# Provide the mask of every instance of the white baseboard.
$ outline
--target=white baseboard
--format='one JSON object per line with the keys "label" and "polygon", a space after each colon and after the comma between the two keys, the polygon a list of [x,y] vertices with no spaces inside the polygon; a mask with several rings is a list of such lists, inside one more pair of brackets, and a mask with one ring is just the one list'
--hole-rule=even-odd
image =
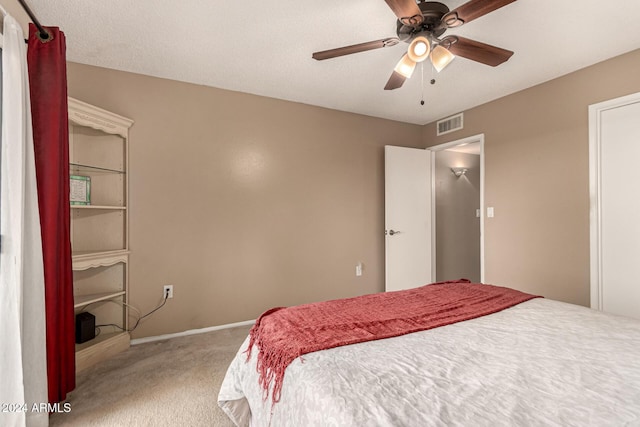
{"label": "white baseboard", "polygon": [[194,329],[176,333],[133,339],[131,341],[131,345],[134,345],[163,340],[173,338],[186,336],[210,332],[219,330],[232,328],[242,326],[246,326],[251,325],[255,323],[255,319],[246,321],[245,321],[222,325],[209,327],[198,329]]}

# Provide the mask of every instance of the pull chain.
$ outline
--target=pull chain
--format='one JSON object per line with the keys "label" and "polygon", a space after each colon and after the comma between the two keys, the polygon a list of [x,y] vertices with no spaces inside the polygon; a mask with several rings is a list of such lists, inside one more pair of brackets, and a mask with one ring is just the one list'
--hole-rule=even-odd
{"label": "pull chain", "polygon": [[423,105],[425,104],[424,99],[424,62],[421,62],[421,99],[420,104]]}
{"label": "pull chain", "polygon": [[433,65],[431,68],[431,78],[430,82],[433,86],[436,82],[436,81],[434,77],[434,74],[435,68]]}

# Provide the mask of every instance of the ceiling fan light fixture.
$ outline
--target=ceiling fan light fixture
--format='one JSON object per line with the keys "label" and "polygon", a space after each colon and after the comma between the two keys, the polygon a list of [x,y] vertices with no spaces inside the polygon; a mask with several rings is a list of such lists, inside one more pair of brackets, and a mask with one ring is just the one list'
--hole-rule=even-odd
{"label": "ceiling fan light fixture", "polygon": [[405,54],[397,64],[394,69],[394,71],[400,74],[406,78],[410,78],[412,75],[416,66],[416,62],[411,59],[408,54]]}
{"label": "ceiling fan light fixture", "polygon": [[421,41],[416,44],[413,51],[415,55],[422,57],[427,51],[427,45],[423,42]]}
{"label": "ceiling fan light fixture", "polygon": [[431,61],[435,69],[439,72],[443,70],[455,57],[450,51],[442,46],[438,45],[432,50],[430,55]]}
{"label": "ceiling fan light fixture", "polygon": [[415,62],[421,62],[428,58],[431,50],[431,43],[426,37],[422,36],[417,36],[409,45],[407,53],[410,59]]}

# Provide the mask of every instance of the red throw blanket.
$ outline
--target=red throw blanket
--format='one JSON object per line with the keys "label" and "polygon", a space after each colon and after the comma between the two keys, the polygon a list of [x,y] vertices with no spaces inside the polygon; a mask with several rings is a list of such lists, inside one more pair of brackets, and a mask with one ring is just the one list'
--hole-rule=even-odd
{"label": "red throw blanket", "polygon": [[513,289],[482,284],[473,284],[466,280],[437,283],[407,290],[373,294],[350,298],[289,307],[274,308],[262,313],[251,330],[247,361],[250,357],[253,344],[258,346],[257,366],[260,384],[264,388],[266,400],[270,385],[273,381],[272,403],[279,401],[286,367],[298,357],[307,353],[352,344],[397,336],[438,327],[494,313],[537,297]]}

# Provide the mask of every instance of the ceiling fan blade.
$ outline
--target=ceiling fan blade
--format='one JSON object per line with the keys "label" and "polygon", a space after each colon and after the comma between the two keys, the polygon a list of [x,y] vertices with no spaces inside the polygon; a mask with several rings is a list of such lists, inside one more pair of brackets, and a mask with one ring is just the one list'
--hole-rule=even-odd
{"label": "ceiling fan blade", "polygon": [[417,26],[422,23],[423,19],[424,19],[422,13],[415,0],[384,0],[392,10],[402,24],[410,26]]}
{"label": "ceiling fan blade", "polygon": [[473,40],[458,36],[446,36],[441,40],[440,44],[455,55],[479,62],[494,67],[503,63],[512,56],[514,52]]}
{"label": "ceiling fan blade", "polygon": [[399,88],[403,85],[406,79],[403,75],[394,70],[387,83],[384,88],[384,90],[391,90]]}
{"label": "ceiling fan blade", "polygon": [[471,0],[446,14],[442,19],[442,22],[448,27],[456,27],[485,15],[491,12],[509,4],[517,0]]}
{"label": "ceiling fan blade", "polygon": [[402,86],[405,80],[411,77],[415,69],[417,64],[408,54],[404,54],[395,66],[392,74],[384,88],[386,90],[392,90],[398,88]]}
{"label": "ceiling fan blade", "polygon": [[389,38],[373,41],[342,47],[313,53],[312,58],[318,60],[328,59],[351,54],[395,45],[399,43],[399,39],[394,37],[393,38]]}

